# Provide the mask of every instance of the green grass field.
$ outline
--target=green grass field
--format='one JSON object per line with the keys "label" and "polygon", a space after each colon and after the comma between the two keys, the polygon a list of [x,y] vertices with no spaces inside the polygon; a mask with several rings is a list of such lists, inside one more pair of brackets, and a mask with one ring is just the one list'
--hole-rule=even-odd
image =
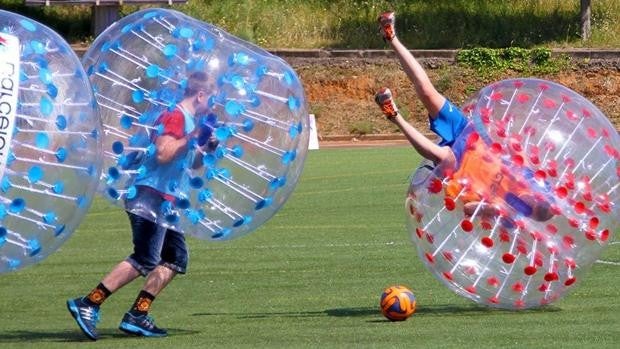
{"label": "green grass field", "polygon": [[[101,339],[92,344],[81,334],[65,307],[66,299],[87,293],[111,267],[130,252],[129,224],[123,212],[98,199],[80,227],[62,248],[41,263],[15,273],[0,276],[0,348],[7,348],[133,348],[227,348],[302,347],[463,348],[467,346],[478,348],[615,348],[620,341],[619,246],[614,244],[607,249],[601,259],[613,263],[595,265],[581,285],[564,299],[544,309],[515,312],[484,308],[456,295],[440,284],[421,264],[406,232],[403,206],[408,174],[419,160],[409,147],[365,149],[325,149],[310,152],[299,186],[283,209],[264,226],[249,236],[226,243],[209,243],[190,238],[191,258],[189,274],[175,280],[155,301],[152,313],[160,326],[169,328],[170,337],[160,339],[129,338],[117,329],[121,317],[133,301],[141,285],[138,281],[115,294],[102,306]],[[407,321],[394,324],[384,319],[378,310],[379,297],[385,286],[402,283],[412,288],[418,299],[417,313]]]}

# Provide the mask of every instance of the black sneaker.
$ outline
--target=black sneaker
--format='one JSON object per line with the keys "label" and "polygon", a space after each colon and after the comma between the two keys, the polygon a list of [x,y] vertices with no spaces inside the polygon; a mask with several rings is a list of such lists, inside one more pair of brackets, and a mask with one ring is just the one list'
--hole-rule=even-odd
{"label": "black sneaker", "polygon": [[98,334],[96,330],[96,326],[99,321],[99,306],[88,303],[82,298],[77,298],[75,299],[71,299],[67,301],[67,307],[73,317],[84,334],[92,340],[97,340]]}
{"label": "black sneaker", "polygon": [[119,329],[127,333],[139,336],[152,337],[163,337],[167,336],[167,331],[163,329],[156,327],[153,318],[147,315],[134,315],[129,312],[127,312],[124,316],[119,326]]}

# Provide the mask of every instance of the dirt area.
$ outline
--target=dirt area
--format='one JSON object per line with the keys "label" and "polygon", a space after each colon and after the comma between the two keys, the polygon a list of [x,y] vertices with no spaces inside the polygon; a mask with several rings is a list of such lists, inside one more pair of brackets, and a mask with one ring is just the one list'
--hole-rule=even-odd
{"label": "dirt area", "polygon": [[[302,79],[311,113],[315,114],[320,139],[327,139],[342,135],[357,137],[366,134],[385,135],[398,133],[398,129],[383,118],[373,100],[374,94],[380,87],[386,86],[392,89],[402,114],[423,130],[427,129],[426,117],[421,104],[417,100],[412,86],[396,60],[391,58],[361,59],[325,58],[286,58]],[[583,95],[596,105],[610,118],[617,128],[620,129],[620,60],[582,63],[577,65],[570,71],[536,77],[557,82],[566,86]],[[459,105],[481,88],[498,79],[494,78],[482,78],[473,72],[469,72],[452,63],[439,60],[421,60],[439,91]],[[510,78],[523,77],[513,72],[506,72],[500,78]]]}

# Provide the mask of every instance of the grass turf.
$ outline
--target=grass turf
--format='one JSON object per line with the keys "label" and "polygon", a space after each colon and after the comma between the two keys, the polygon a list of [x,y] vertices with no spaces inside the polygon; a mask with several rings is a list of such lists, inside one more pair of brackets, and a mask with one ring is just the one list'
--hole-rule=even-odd
{"label": "grass turf", "polygon": [[[101,339],[88,346],[94,348],[159,348],[366,347],[407,347],[460,348],[470,345],[480,348],[615,348],[620,339],[620,313],[618,279],[620,250],[616,244],[607,249],[601,259],[616,264],[596,264],[579,287],[565,298],[547,308],[517,312],[494,310],[479,306],[454,294],[438,282],[421,264],[411,243],[404,222],[404,194],[409,173],[419,160],[409,147],[365,149],[327,149],[309,152],[301,182],[283,209],[265,225],[249,236],[226,243],[209,243],[189,238],[191,257],[189,275],[179,277],[156,299],[152,312],[159,326],[168,328],[170,337],[158,339],[128,337],[117,329],[121,317],[133,301],[142,284],[140,279],[116,293],[102,306]],[[66,299],[87,293],[111,267],[130,252],[129,224],[123,212],[98,198],[81,226],[61,249],[39,264],[17,272],[0,276],[0,348],[81,348],[87,340],[78,329],[65,307]],[[379,296],[384,288],[394,284],[405,284],[415,292],[418,303],[416,314],[406,322],[392,323],[383,318],[378,309]]]}

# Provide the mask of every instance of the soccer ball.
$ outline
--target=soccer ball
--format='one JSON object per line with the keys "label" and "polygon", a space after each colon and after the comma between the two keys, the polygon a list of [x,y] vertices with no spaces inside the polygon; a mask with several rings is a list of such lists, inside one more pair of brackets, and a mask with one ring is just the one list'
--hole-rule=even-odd
{"label": "soccer ball", "polygon": [[391,321],[402,321],[407,319],[415,312],[416,304],[416,300],[414,295],[411,290],[404,286],[392,286],[385,289],[382,294],[380,304],[381,311],[384,316]]}

